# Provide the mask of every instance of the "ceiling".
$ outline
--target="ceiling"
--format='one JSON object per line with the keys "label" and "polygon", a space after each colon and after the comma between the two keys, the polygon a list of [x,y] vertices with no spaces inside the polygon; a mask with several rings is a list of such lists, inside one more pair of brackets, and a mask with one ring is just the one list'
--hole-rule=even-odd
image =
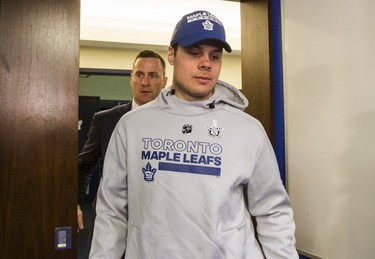
{"label": "ceiling", "polygon": [[154,49],[160,48],[165,49],[169,44],[171,35],[176,23],[180,20],[183,15],[196,10],[206,10],[217,16],[225,26],[227,39],[235,53],[239,53],[241,48],[240,27],[240,3],[235,1],[213,0],[192,0],[186,1],[166,0],[81,0],[81,45],[86,46],[98,46],[115,47],[138,48],[145,46],[153,45]]}

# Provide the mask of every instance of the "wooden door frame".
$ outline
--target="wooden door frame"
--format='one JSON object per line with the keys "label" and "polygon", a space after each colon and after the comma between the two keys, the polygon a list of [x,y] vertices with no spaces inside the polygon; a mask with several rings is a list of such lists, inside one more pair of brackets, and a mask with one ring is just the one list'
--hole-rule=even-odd
{"label": "wooden door frame", "polygon": [[270,29],[270,0],[246,0],[241,2],[241,31],[242,75],[242,91],[248,99],[250,104],[245,111],[259,120],[263,125],[272,143],[274,143],[274,108],[272,82],[273,81]]}

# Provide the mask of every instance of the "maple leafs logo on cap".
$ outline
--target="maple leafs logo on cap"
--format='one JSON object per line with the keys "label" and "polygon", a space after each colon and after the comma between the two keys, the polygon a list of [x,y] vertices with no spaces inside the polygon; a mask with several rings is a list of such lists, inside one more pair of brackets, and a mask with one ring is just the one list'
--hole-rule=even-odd
{"label": "maple leafs logo on cap", "polygon": [[208,20],[206,20],[206,21],[202,23],[202,24],[204,28],[204,30],[207,30],[212,31],[213,29],[214,24],[212,23]]}

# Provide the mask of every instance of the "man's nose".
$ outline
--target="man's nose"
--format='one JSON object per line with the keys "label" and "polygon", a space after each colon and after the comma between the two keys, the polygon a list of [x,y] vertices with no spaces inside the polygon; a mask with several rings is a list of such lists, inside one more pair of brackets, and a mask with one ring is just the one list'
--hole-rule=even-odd
{"label": "man's nose", "polygon": [[199,69],[210,70],[211,68],[211,62],[209,56],[210,55],[203,55],[199,63]]}

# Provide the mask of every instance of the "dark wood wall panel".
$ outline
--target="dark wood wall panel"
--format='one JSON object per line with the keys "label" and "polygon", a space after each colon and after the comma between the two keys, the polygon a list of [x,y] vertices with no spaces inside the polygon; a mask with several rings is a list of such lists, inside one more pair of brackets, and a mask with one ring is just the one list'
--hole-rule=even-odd
{"label": "dark wood wall panel", "polygon": [[259,120],[263,125],[272,143],[274,143],[273,101],[272,88],[270,44],[270,25],[269,18],[270,0],[245,0],[241,2],[241,23],[242,75],[242,91],[249,100],[250,104],[245,111]]}
{"label": "dark wood wall panel", "polygon": [[[0,114],[1,118],[0,135],[0,234],[0,258],[76,258],[77,248],[76,232],[77,138],[78,83],[79,77],[79,28],[80,4],[79,0],[54,1],[50,0],[0,0]],[[73,248],[68,250],[55,250],[55,227],[72,227]]]}

